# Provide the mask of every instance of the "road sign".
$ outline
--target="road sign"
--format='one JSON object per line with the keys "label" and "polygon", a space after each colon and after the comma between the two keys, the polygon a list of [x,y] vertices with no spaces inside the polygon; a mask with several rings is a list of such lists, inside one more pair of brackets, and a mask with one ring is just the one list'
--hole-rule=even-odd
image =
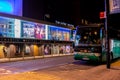
{"label": "road sign", "polygon": [[102,19],[106,18],[106,12],[104,11],[102,12],[100,12],[100,19]]}

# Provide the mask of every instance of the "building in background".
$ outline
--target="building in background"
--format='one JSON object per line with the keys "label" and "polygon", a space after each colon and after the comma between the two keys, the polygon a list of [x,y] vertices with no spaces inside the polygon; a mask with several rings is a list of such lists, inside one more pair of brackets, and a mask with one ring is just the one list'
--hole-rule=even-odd
{"label": "building in background", "polygon": [[71,41],[71,35],[72,28],[71,28],[68,26],[63,26],[48,22],[23,17],[9,14],[0,13],[0,62],[3,61],[3,62],[7,61],[11,61],[22,60],[31,59],[47,57],[59,56],[66,55],[72,55],[73,51],[72,45],[73,43],[73,41]]}
{"label": "building in background", "polygon": [[22,16],[23,13],[22,12],[23,7],[22,2],[24,1],[20,0],[0,0],[0,11],[1,13],[5,13],[19,16]]}

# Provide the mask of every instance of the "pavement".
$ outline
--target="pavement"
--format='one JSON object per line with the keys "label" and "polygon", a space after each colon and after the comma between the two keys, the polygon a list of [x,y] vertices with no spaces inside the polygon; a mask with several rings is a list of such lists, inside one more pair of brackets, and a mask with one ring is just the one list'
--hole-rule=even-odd
{"label": "pavement", "polygon": [[[4,69],[2,67],[4,66],[4,67],[7,66],[8,64],[0,64],[0,66],[3,70],[0,70],[4,72],[4,69],[6,70],[7,69],[8,71],[6,72],[11,73],[11,74],[8,75],[5,75],[4,76],[2,75],[0,76],[0,80],[8,80],[9,79],[9,80],[120,80],[120,60],[118,60],[114,62],[111,64],[111,68],[109,69],[106,68],[106,65],[104,64],[103,65],[99,65],[89,69],[83,70],[77,68],[73,68],[74,64],[72,64],[70,63],[65,65],[65,63],[63,64],[61,63],[61,65],[57,65],[57,66],[55,66],[56,64],[54,66],[51,66],[50,68],[49,67],[47,67],[43,69],[38,69],[36,68],[36,70],[35,69],[33,70],[33,67],[31,71],[29,67],[28,70],[25,71],[25,69],[27,69],[27,68],[25,68],[26,65],[27,65],[27,67],[29,66],[28,64],[28,62],[25,61],[24,63],[26,63],[25,65],[23,65],[23,62],[21,62],[21,65],[16,65],[15,67],[19,66],[19,68],[16,68],[16,70],[13,69],[13,70],[12,69],[11,70],[6,68],[6,69],[4,68]],[[50,62],[50,64],[53,59],[51,58],[50,59],[47,59],[49,63]],[[25,68],[24,71],[22,71],[23,70],[22,67],[20,67],[22,65],[22,66],[24,66],[24,68]],[[34,65],[34,66],[32,64],[30,67],[32,66],[34,67],[39,65]],[[18,73],[15,73],[11,71],[18,71]],[[61,58],[58,58],[60,62],[61,62]],[[34,63],[32,61],[29,62]],[[20,71],[18,70],[17,69],[20,69]],[[68,57],[68,58],[71,58],[71,57]],[[69,65],[69,67],[67,67]],[[19,64],[20,64],[20,61]],[[12,65],[12,63],[11,64]],[[51,60],[50,59],[51,59]],[[50,60],[50,61],[49,60]],[[40,61],[39,62],[40,62]],[[10,64],[10,63],[9,63]],[[15,63],[16,64],[16,63]],[[30,63],[29,63],[30,64]],[[21,69],[20,68],[21,68]]]}

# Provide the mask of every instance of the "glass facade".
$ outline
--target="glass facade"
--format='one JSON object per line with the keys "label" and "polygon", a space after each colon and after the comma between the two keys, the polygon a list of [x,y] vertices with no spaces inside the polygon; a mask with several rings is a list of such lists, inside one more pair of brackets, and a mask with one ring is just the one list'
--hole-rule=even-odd
{"label": "glass facade", "polygon": [[31,59],[45,57],[56,56],[65,55],[73,53],[72,42],[71,40],[70,42],[71,30],[72,29],[64,28],[62,27],[45,24],[35,22],[24,20],[11,18],[5,17],[0,17],[0,51],[0,62],[1,60],[1,59],[6,60],[16,60]]}
{"label": "glass facade", "polygon": [[70,41],[71,30],[69,29],[56,26],[42,24],[33,22],[27,21],[16,19],[8,18],[4,17],[0,17],[0,32],[1,36],[6,37],[21,38],[29,38],[40,39],[51,40],[66,41]]}
{"label": "glass facade", "polygon": [[111,39],[110,42],[110,51],[114,53],[113,56],[114,54],[114,58],[118,58],[116,57],[120,56],[120,41],[119,40],[115,40]]}
{"label": "glass facade", "polygon": [[7,18],[1,17],[0,18],[0,36],[7,37],[14,37],[14,19]]}
{"label": "glass facade", "polygon": [[57,40],[66,41],[70,41],[70,29],[63,28],[55,26],[50,26],[49,24],[48,29],[48,39],[51,40]]}

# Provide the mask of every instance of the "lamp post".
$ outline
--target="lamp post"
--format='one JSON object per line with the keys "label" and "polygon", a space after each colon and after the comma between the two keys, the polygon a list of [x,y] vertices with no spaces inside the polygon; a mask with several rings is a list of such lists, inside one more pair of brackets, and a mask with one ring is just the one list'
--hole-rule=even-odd
{"label": "lamp post", "polygon": [[[107,62],[106,66],[109,70],[110,68],[110,54],[109,41],[109,34],[108,21],[107,22],[108,18],[108,4],[109,0],[104,0],[105,8],[105,16],[106,14],[105,23],[105,29],[106,35],[105,33],[106,37],[106,58]],[[108,1],[108,2],[107,3],[107,1]]]}
{"label": "lamp post", "polygon": [[44,17],[44,21],[48,21],[46,20],[50,19],[50,14],[45,14]]}

